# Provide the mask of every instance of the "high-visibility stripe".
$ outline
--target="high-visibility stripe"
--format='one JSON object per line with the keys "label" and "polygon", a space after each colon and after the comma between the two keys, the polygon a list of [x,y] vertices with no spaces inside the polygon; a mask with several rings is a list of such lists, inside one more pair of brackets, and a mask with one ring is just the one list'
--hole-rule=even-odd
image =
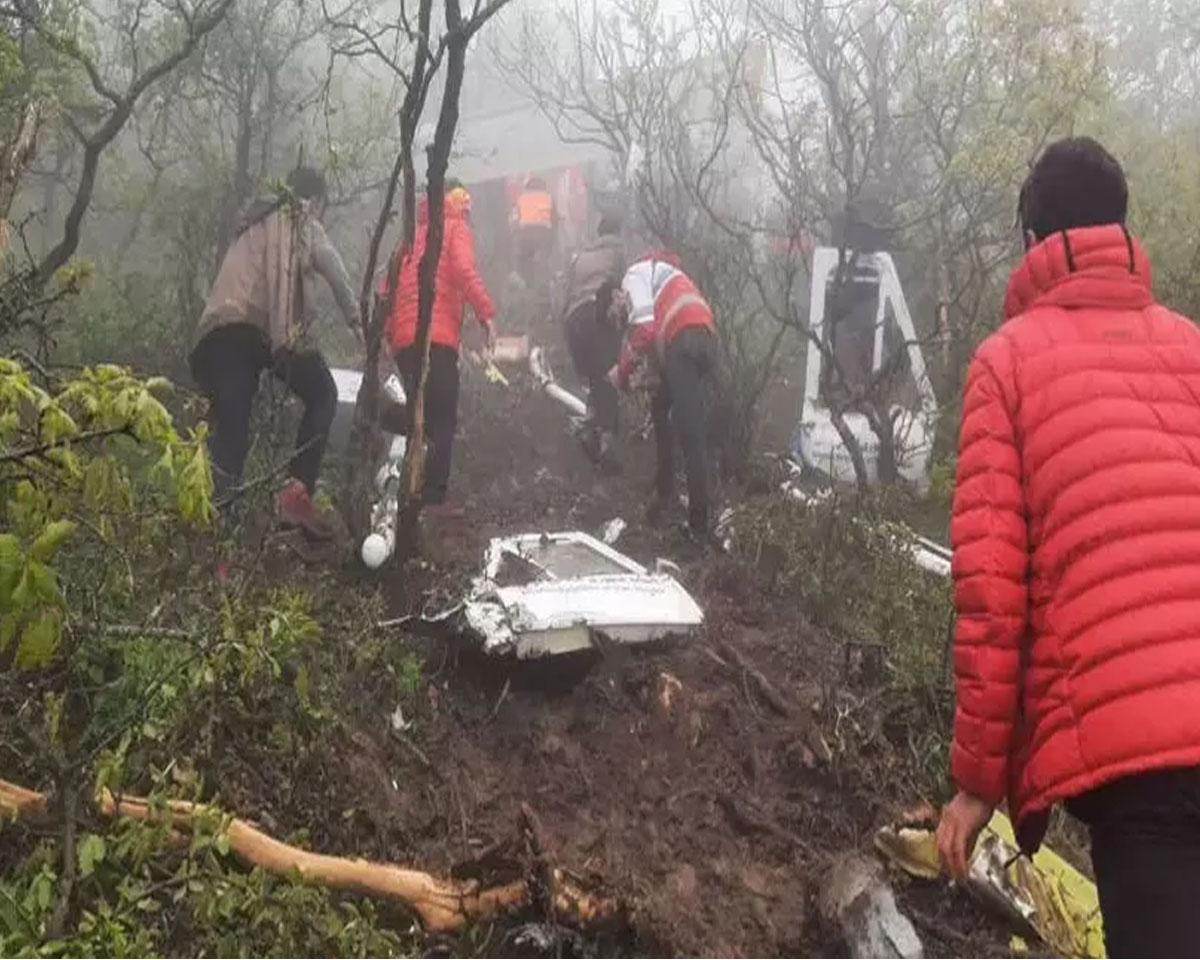
{"label": "high-visibility stripe", "polygon": [[705,299],[699,294],[693,291],[680,294],[673,299],[656,331],[656,350],[660,360],[665,360],[665,352],[667,345],[673,337],[678,321],[682,323],[685,311],[702,312],[702,318],[696,322],[683,324],[683,326],[700,325],[711,326],[712,321],[711,308]]}

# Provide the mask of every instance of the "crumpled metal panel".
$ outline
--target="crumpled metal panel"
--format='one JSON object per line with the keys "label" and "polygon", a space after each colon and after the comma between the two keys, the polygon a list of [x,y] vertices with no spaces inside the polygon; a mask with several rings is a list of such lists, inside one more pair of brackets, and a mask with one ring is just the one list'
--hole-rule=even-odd
{"label": "crumpled metal panel", "polygon": [[637,644],[694,631],[703,621],[703,612],[686,590],[668,573],[649,570],[584,532],[529,534],[494,539],[488,547],[483,575],[475,581],[464,608],[469,627],[482,638],[486,652],[502,654],[513,653],[522,658],[571,652],[601,646],[606,642]]}

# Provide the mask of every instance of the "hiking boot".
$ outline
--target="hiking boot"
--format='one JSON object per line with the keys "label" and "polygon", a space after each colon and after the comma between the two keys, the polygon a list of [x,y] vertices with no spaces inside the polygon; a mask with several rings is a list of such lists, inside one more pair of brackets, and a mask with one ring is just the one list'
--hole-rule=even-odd
{"label": "hiking boot", "polygon": [[278,503],[279,516],[284,525],[300,529],[308,536],[317,540],[331,540],[334,535],[333,524],[315,505],[309,492],[301,481],[291,480],[280,495]]}

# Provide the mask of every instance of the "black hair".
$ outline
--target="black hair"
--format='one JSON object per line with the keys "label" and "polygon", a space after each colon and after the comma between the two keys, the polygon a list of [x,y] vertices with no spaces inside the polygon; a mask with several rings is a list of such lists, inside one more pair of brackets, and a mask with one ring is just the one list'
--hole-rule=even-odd
{"label": "black hair", "polygon": [[287,179],[287,184],[292,193],[299,199],[309,200],[323,198],[327,195],[327,187],[324,175],[317,169],[305,166],[298,166],[289,173]]}
{"label": "black hair", "polygon": [[461,180],[456,177],[448,176],[444,178],[444,191],[448,193],[456,189],[465,189],[465,186]]}
{"label": "black hair", "polygon": [[1121,164],[1099,143],[1090,137],[1075,137],[1060,140],[1048,146],[1038,159],[1021,189],[1018,204],[1018,222],[1022,229],[1031,232],[1039,242],[1054,233],[1080,227],[1125,223],[1128,205],[1128,188]]}
{"label": "black hair", "polygon": [[618,235],[621,230],[621,221],[615,217],[608,215],[604,215],[600,220],[597,229],[598,236]]}

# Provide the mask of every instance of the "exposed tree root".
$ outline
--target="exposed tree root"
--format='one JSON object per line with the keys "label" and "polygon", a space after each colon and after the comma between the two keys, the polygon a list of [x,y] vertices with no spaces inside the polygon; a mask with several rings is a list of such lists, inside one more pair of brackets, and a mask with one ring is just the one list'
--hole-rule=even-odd
{"label": "exposed tree root", "polygon": [[[241,818],[231,817],[225,828],[230,847],[244,863],[282,876],[296,874],[307,883],[402,901],[417,914],[427,931],[444,933],[459,930],[468,923],[544,904],[536,902],[545,896],[545,860],[538,850],[538,876],[486,888],[478,882],[438,878],[422,871],[360,860],[313,853],[276,840]],[[551,870],[551,908],[555,916],[588,927],[616,917],[620,908],[614,900],[593,894],[561,869]],[[43,816],[48,805],[45,795],[0,780],[0,812],[15,816]],[[104,817],[121,816],[150,821],[164,815],[143,798],[125,797],[118,799],[104,790],[97,807]],[[214,811],[204,805],[174,800],[168,801],[164,812],[178,830],[190,830],[193,820]],[[525,830],[529,830],[529,814],[524,812]]]}

